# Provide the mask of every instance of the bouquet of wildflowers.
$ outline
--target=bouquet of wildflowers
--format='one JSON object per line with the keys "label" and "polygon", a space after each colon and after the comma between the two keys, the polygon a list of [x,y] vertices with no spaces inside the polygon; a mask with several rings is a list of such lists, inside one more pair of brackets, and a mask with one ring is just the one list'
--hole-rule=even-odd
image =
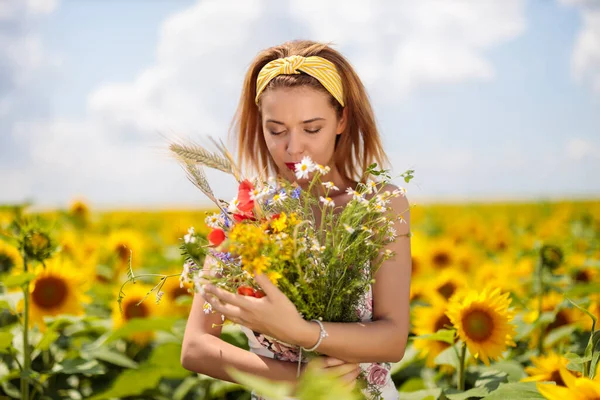
{"label": "bouquet of wildflowers", "polygon": [[[203,248],[216,262],[217,274],[203,274],[199,257],[190,256],[189,246],[182,246],[187,258],[181,279],[193,282],[198,292],[201,278],[232,292],[259,297],[264,295],[253,279],[255,274],[264,273],[292,302],[304,318],[335,322],[356,322],[360,320],[359,303],[370,285],[379,266],[394,254],[382,248],[395,239],[394,218],[389,215],[388,204],[392,197],[404,195],[404,190],[380,192],[390,178],[386,170],[377,170],[377,164],[371,165],[367,173],[381,178],[379,182],[370,179],[358,184],[356,189],[346,188],[345,193],[352,198],[339,213],[334,212],[336,205],[328,194],[341,189],[322,179],[329,171],[329,167],[315,164],[308,156],[295,166],[297,178],[312,176],[307,190],[303,190],[297,184],[271,177],[264,181],[244,179],[224,146],[218,145],[222,156],[197,145],[174,145],[170,147],[180,158],[188,174],[188,178],[212,200],[220,211],[207,217],[205,222],[211,229],[206,242],[196,241],[195,245]],[[228,203],[215,197],[203,171],[204,166],[230,173],[239,181],[237,197]],[[316,184],[324,187],[324,195],[316,197],[311,191]],[[407,183],[412,177],[412,170],[403,174]],[[320,215],[318,222],[314,214]],[[394,217],[402,219],[402,214]]]}
{"label": "bouquet of wildflowers", "polygon": [[[334,322],[359,322],[363,317],[365,296],[380,265],[394,254],[383,248],[397,237],[393,224],[398,217],[402,221],[402,215],[390,215],[388,205],[392,197],[404,195],[404,190],[381,191],[391,179],[386,170],[378,170],[376,164],[371,165],[366,172],[367,176],[380,178],[378,182],[367,178],[355,188],[338,188],[333,183],[323,179],[329,172],[329,167],[316,164],[307,156],[294,167],[297,178],[310,178],[306,191],[295,183],[271,177],[265,180],[244,178],[226,148],[221,144],[217,144],[221,154],[211,152],[201,146],[172,144],[170,149],[177,154],[185,168],[189,179],[218,207],[219,212],[207,216],[205,223],[212,229],[205,240],[197,238],[192,230],[186,237],[182,249],[186,258],[181,280],[193,283],[196,291],[200,291],[201,280],[208,281],[231,292],[249,296],[262,297],[264,293],[254,280],[255,274],[264,274],[290,299],[304,319]],[[239,183],[237,196],[228,203],[216,198],[203,171],[203,167],[210,167],[232,174]],[[330,194],[343,189],[349,201],[338,213]],[[202,270],[202,259],[198,254],[209,255],[216,263],[214,274]],[[371,370],[363,371],[362,381],[373,398],[379,398],[379,391],[366,377]],[[406,182],[411,181],[413,170],[402,174]],[[313,190],[317,185],[322,186],[321,195],[315,195]],[[290,346],[273,338],[264,338],[268,341]],[[209,303],[205,303],[205,312],[211,312]]]}

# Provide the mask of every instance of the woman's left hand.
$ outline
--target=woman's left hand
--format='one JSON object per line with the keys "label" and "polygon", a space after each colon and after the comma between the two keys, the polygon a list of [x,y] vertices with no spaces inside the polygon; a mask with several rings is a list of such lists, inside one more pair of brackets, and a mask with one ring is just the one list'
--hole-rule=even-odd
{"label": "woman's left hand", "polygon": [[231,321],[244,326],[252,330],[275,338],[290,344],[296,344],[296,336],[307,323],[301,316],[292,302],[263,274],[256,274],[255,281],[259,284],[266,296],[259,298],[232,293],[210,284],[204,286],[204,297],[214,310],[222,314]]}

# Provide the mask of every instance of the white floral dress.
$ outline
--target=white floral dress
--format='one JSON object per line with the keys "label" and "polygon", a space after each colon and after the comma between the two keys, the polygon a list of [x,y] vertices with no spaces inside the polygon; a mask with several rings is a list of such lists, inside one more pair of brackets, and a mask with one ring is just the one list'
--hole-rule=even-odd
{"label": "white floral dress", "polygon": [[[390,375],[391,363],[361,363],[360,368],[364,371],[371,388],[376,388],[380,394],[379,396],[373,396],[370,392],[364,391],[364,393],[368,399],[377,399],[388,400],[399,399],[399,395]],[[294,347],[289,347],[277,342],[270,340],[263,335],[256,333],[249,329],[242,326],[242,330],[248,338],[249,347],[251,352],[263,356],[283,361],[298,362],[299,356],[299,350]],[[372,310],[373,304],[372,289],[370,286],[356,312],[362,322],[371,321],[372,317]],[[253,392],[251,400],[268,400]],[[303,358],[302,362],[306,362]]]}

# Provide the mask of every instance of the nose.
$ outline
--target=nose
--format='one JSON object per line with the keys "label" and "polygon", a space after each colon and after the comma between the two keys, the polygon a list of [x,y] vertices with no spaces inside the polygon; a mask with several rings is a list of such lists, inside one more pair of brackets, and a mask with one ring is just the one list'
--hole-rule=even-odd
{"label": "nose", "polygon": [[304,141],[301,133],[294,130],[290,132],[288,136],[287,147],[286,151],[290,156],[301,155],[304,153],[305,147]]}

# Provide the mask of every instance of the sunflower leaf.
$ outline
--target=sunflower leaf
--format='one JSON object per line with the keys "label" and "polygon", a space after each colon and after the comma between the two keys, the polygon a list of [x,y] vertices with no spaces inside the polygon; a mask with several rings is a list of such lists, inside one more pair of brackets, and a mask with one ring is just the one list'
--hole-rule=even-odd
{"label": "sunflower leaf", "polygon": [[453,400],[464,400],[469,399],[473,397],[481,397],[485,396],[489,393],[488,389],[483,386],[479,386],[481,387],[476,387],[463,392],[456,392],[456,389],[449,389],[444,394],[448,399]]}
{"label": "sunflower leaf", "polygon": [[74,359],[69,359],[65,360],[60,364],[55,365],[52,371],[53,374],[57,374],[59,373],[71,375],[72,374],[99,375],[106,373],[106,368],[95,360],[89,360],[81,358],[76,358]]}
{"label": "sunflower leaf", "polygon": [[409,392],[402,392],[402,400],[435,400],[439,398],[443,390],[439,388],[434,389],[428,389]]}
{"label": "sunflower leaf", "polygon": [[437,341],[441,341],[447,343],[451,345],[455,342],[455,330],[441,329],[436,332],[432,334],[428,334],[416,336],[415,338],[422,339]]}
{"label": "sunflower leaf", "polygon": [[436,365],[450,365],[457,369],[459,365],[459,359],[456,351],[454,347],[450,346],[437,355],[434,361]]}
{"label": "sunflower leaf", "polygon": [[595,331],[592,336],[592,358],[590,368],[589,379],[595,379],[597,371],[598,366],[600,361],[600,331]]}
{"label": "sunflower leaf", "polygon": [[138,368],[138,363],[132,360],[128,357],[123,354],[114,351],[107,348],[101,348],[92,352],[88,356],[95,359],[110,363],[111,364],[127,368],[133,369]]}
{"label": "sunflower leaf", "polygon": [[177,317],[154,317],[150,318],[133,318],[124,325],[111,333],[106,340],[107,343],[123,337],[127,337],[133,334],[144,332],[161,330],[166,331],[170,331],[175,323],[179,318]]}
{"label": "sunflower leaf", "polygon": [[19,287],[31,281],[35,278],[35,274],[31,273],[21,273],[17,275],[12,275],[5,278],[3,282],[3,285],[8,288]]}
{"label": "sunflower leaf", "polygon": [[274,400],[285,400],[292,392],[292,388],[291,384],[282,382],[278,383],[268,379],[260,377],[234,369],[235,368],[226,367],[227,372],[238,382],[254,390],[261,395],[262,395]]}
{"label": "sunflower leaf", "polygon": [[531,400],[544,399],[537,389],[535,382],[515,382],[513,383],[508,383],[500,385],[498,389],[484,397],[485,400],[503,400],[507,399],[518,400]]}
{"label": "sunflower leaf", "polygon": [[0,353],[4,352],[11,347],[12,347],[12,344],[13,334],[9,332],[0,332]]}

